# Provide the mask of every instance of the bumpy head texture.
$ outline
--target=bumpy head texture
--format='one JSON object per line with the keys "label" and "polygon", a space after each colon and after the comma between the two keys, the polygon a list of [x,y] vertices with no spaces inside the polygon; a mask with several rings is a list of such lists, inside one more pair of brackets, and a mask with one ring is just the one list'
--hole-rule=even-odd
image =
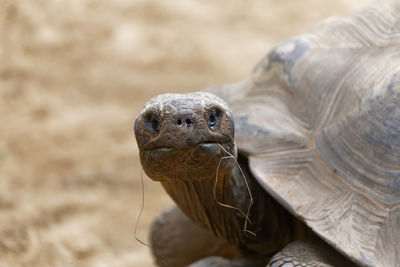
{"label": "bumpy head texture", "polygon": [[223,149],[236,156],[236,148],[234,142],[234,126],[231,112],[226,103],[221,99],[213,94],[202,92],[188,94],[165,94],[154,97],[147,103],[138,116],[135,123],[135,133],[140,152],[142,165],[146,173],[154,180],[164,181],[177,178],[182,179],[201,179],[205,177],[215,177],[209,173],[215,172],[215,167],[221,157],[226,155]]}

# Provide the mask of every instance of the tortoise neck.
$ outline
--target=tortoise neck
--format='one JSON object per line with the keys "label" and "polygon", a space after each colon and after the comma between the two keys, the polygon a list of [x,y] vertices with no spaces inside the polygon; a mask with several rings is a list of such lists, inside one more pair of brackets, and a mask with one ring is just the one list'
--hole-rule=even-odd
{"label": "tortoise neck", "polygon": [[163,187],[181,209],[192,221],[211,232],[214,236],[227,239],[229,243],[238,244],[240,241],[241,230],[238,221],[236,212],[220,204],[222,203],[232,206],[239,205],[235,202],[229,173],[222,173],[215,177],[215,173],[208,178],[199,180],[183,179],[175,179],[174,181],[162,182]]}
{"label": "tortoise neck", "polygon": [[[183,179],[176,179],[172,181],[162,183],[167,192],[187,216],[197,224],[207,229],[217,237],[221,238],[236,246],[244,253],[254,253],[273,254],[295,239],[299,239],[307,235],[307,228],[298,220],[291,215],[270,196],[264,190],[246,168],[247,162],[243,165],[248,185],[253,196],[254,204],[250,211],[249,216],[252,223],[248,225],[247,229],[256,235],[243,231],[246,217],[237,208],[246,214],[248,210],[250,199],[246,183],[238,167],[234,166],[231,172],[219,173],[217,185],[215,173],[208,178],[199,180]],[[225,205],[233,206],[237,209],[229,208]]]}

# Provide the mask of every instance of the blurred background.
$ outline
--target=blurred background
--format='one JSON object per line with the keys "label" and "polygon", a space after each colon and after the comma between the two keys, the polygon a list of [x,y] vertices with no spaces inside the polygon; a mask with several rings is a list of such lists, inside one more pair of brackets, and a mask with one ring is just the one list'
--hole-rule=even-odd
{"label": "blurred background", "polygon": [[[137,113],[149,98],[160,93],[193,91],[217,84],[237,81],[247,76],[260,58],[278,42],[305,31],[318,21],[329,16],[345,16],[368,4],[369,0],[302,0],[204,1],[186,0],[71,0],[67,1],[55,0],[0,0],[0,266],[154,266],[149,250],[134,239],[134,228],[141,204],[140,162],[132,128]],[[160,186],[145,178],[145,210],[138,226],[139,237],[146,241],[151,220],[164,208],[173,204]]]}

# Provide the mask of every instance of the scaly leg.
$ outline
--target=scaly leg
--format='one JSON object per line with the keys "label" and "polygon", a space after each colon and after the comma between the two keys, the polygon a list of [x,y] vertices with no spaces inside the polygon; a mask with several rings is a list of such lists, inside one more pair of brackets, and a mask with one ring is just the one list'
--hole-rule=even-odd
{"label": "scaly leg", "polygon": [[332,248],[321,240],[317,238],[312,239],[300,240],[292,242],[279,252],[273,256],[269,263],[267,267],[289,267],[304,266],[308,267],[315,266],[323,267],[340,266],[353,267],[357,266]]}
{"label": "scaly leg", "polygon": [[151,233],[151,248],[157,265],[161,267],[175,267],[186,266],[198,260],[206,257],[215,255],[227,258],[231,258],[239,254],[235,248],[224,241],[213,236],[207,231],[194,224],[191,220],[184,215],[178,207],[175,206],[161,213],[152,224]]}

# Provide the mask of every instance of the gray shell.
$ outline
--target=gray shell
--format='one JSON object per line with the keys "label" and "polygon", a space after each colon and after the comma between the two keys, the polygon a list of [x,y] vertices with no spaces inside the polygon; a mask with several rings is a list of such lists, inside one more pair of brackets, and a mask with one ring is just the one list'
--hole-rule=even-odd
{"label": "gray shell", "polygon": [[239,151],[248,156],[251,170],[263,187],[290,211],[303,220],[318,234],[336,248],[360,263],[375,266],[400,266],[400,2],[395,0],[378,2],[349,18],[329,19],[314,27],[311,32],[282,43],[270,52],[257,66],[249,78],[236,84],[216,87],[209,90],[226,100],[232,109],[236,125],[236,140]]}

